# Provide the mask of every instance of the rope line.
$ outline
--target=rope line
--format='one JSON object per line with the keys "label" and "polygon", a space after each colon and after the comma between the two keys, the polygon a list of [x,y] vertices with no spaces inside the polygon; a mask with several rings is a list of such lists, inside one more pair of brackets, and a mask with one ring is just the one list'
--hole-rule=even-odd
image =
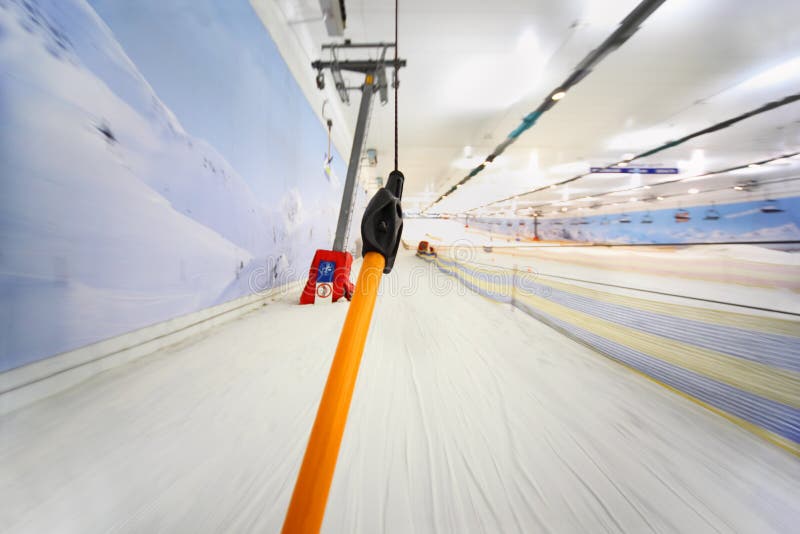
{"label": "rope line", "polygon": [[394,170],[398,171],[398,88],[399,84],[398,65],[398,4],[399,0],[395,0],[395,30],[394,63],[394,145]]}

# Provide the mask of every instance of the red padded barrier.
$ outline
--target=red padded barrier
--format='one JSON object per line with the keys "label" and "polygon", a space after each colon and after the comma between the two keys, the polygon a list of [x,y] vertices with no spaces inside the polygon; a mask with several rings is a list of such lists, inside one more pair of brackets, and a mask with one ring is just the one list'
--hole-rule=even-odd
{"label": "red padded barrier", "polygon": [[[334,303],[343,297],[349,301],[352,295],[354,286],[350,279],[350,274],[353,258],[349,252],[325,250],[319,249],[315,254],[310,268],[307,282],[300,298],[300,304],[313,304],[315,301],[318,282],[332,284],[332,299]],[[322,271],[319,269],[322,263]]]}

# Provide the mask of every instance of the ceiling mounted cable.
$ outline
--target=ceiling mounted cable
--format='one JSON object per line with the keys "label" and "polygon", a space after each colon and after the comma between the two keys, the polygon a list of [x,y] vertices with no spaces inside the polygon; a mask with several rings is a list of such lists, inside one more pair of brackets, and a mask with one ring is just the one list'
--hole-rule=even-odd
{"label": "ceiling mounted cable", "polygon": [[394,171],[398,171],[398,95],[399,79],[398,72],[399,68],[398,61],[398,0],[395,0],[395,15],[394,56],[393,83],[395,105],[394,106]]}
{"label": "ceiling mounted cable", "polygon": [[[775,101],[769,102],[757,108],[682,137],[676,140],[670,141],[649,150],[617,162],[607,165],[602,169],[611,169],[674,147],[701,136],[728,128],[741,121],[795,102],[800,100],[800,93],[796,93]],[[595,174],[596,173],[589,171],[564,180],[519,193],[501,199],[495,200],[468,211],[472,211],[514,199],[519,197],[537,193],[541,191],[568,184]],[[710,174],[717,174],[741,168],[736,167],[728,170],[718,171]],[[773,161],[772,157],[764,162]],[[670,183],[681,179],[664,182]],[[758,165],[761,163],[757,162],[752,165]],[[696,177],[707,176],[703,174]]]}
{"label": "ceiling mounted cable", "polygon": [[[693,176],[666,180],[646,185],[647,189],[671,184],[728,173],[749,168],[757,167],[780,160],[797,157],[800,152],[793,152],[753,162],[749,162],[740,164],[722,169],[707,172]],[[646,186],[636,186],[627,188],[592,194],[591,198],[597,198],[622,193],[641,190]],[[524,209],[535,209],[551,205],[551,202],[545,202],[540,204],[532,204]],[[664,197],[680,196],[676,194],[666,195]],[[606,206],[604,204],[597,207]],[[498,200],[496,203],[503,202]],[[506,200],[511,200],[512,197]]]}
{"label": "ceiling mounted cable", "polygon": [[564,82],[551,91],[538,107],[523,118],[519,126],[512,131],[503,142],[499,144],[483,163],[472,169],[468,175],[463,178],[429,205],[426,210],[430,208],[479,173],[508,147],[517,140],[522,133],[531,128],[544,113],[556,105],[566,94],[569,89],[577,84],[582,80],[609,54],[626,42],[639,28],[644,21],[663,4],[665,0],[643,0],[622,20],[616,30],[582,60]]}

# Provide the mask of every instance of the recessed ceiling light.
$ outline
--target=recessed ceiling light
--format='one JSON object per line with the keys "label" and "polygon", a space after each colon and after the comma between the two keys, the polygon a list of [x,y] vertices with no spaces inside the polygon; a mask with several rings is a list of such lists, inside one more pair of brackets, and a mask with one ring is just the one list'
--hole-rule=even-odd
{"label": "recessed ceiling light", "polygon": [[695,188],[690,188],[688,191],[689,194],[695,194],[699,193],[699,190]]}
{"label": "recessed ceiling light", "polygon": [[561,207],[560,211],[563,212],[565,212],[569,209],[566,207]]}
{"label": "recessed ceiling light", "polygon": [[733,186],[734,191],[735,190],[740,191],[744,190],[744,187],[740,185],[737,185]]}
{"label": "recessed ceiling light", "polygon": [[752,163],[747,166],[750,168],[755,168],[759,167],[759,165],[755,163]]}
{"label": "recessed ceiling light", "polygon": [[658,196],[657,195],[656,200],[664,200],[664,197],[660,196]]}
{"label": "recessed ceiling light", "polygon": [[552,93],[551,99],[555,101],[561,100],[566,94],[566,92],[564,91],[558,91],[553,94]]}

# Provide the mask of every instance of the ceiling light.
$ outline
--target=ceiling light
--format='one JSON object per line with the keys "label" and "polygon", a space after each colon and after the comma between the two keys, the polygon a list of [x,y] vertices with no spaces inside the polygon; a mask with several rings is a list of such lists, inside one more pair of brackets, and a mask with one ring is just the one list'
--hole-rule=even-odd
{"label": "ceiling light", "polygon": [[644,189],[646,190],[652,188],[650,187],[652,186],[647,185],[643,186],[643,190]]}
{"label": "ceiling light", "polygon": [[563,207],[559,210],[562,212],[566,212],[568,209],[567,207]]}
{"label": "ceiling light", "polygon": [[740,191],[744,190],[744,187],[740,185],[737,185],[733,186],[734,191],[735,190]]}
{"label": "ceiling light", "polygon": [[664,197],[662,196],[657,196],[656,199],[657,200],[659,201],[664,200]]}
{"label": "ceiling light", "polygon": [[689,194],[695,194],[699,193],[699,190],[695,188],[690,188],[688,191]]}
{"label": "ceiling light", "polygon": [[624,154],[622,158],[624,162],[625,161],[628,162],[634,159],[634,154],[630,153],[626,153],[628,154]]}
{"label": "ceiling light", "polygon": [[759,165],[755,163],[752,163],[747,166],[750,168],[755,168],[759,167]]}
{"label": "ceiling light", "polygon": [[557,91],[557,92],[551,95],[551,100],[556,101],[561,100],[566,94],[566,92],[564,91]]}

